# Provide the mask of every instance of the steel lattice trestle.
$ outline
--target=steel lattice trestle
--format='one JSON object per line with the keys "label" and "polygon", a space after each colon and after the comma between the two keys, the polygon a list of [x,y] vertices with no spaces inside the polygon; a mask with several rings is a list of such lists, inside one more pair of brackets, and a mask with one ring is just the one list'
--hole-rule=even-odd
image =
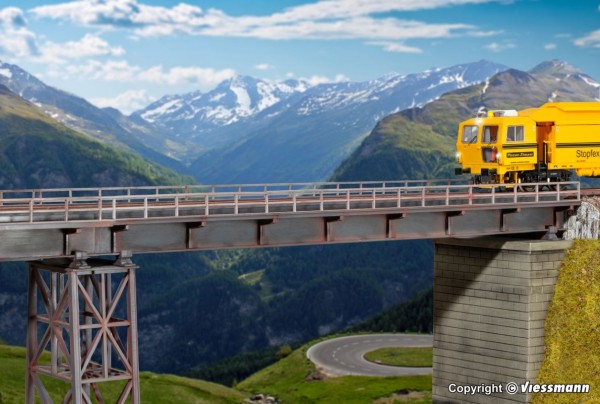
{"label": "steel lattice trestle", "polygon": [[[115,261],[88,259],[84,253],[76,253],[74,260],[48,260],[29,262],[27,360],[26,403],[35,403],[36,390],[43,403],[53,402],[40,377],[45,375],[69,382],[71,386],[63,402],[82,403],[92,403],[92,395],[100,403],[104,402],[98,382],[124,381],[125,385],[116,402],[140,403],[136,296],[135,265],[131,262],[131,252],[125,252]],[[49,364],[42,364],[41,356],[49,346],[51,359]]]}

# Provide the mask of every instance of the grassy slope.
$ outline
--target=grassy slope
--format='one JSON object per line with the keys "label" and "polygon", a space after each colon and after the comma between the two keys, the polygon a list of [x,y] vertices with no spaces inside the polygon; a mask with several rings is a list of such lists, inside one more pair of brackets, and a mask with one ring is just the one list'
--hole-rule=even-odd
{"label": "grassy slope", "polygon": [[364,357],[367,360],[372,362],[394,366],[407,367],[431,367],[433,360],[433,350],[429,347],[392,347],[388,348],[382,348],[366,353]]}
{"label": "grassy slope", "polygon": [[[145,403],[238,403],[242,401],[245,395],[235,390],[217,384],[165,374],[156,374],[148,372],[142,372],[140,376],[141,386],[141,399]],[[26,372],[25,359],[25,349],[20,347],[12,347],[0,345],[0,404],[16,404],[24,402],[25,390],[25,376]],[[67,384],[53,379],[44,378],[45,384],[55,402],[61,402],[67,388]],[[116,402],[119,386],[118,382],[99,384],[106,402]],[[48,360],[48,354],[44,359]]]}
{"label": "grassy slope", "polygon": [[553,299],[549,308],[546,320],[546,356],[538,377],[538,383],[543,384],[565,383],[590,384],[590,394],[539,394],[534,396],[533,403],[570,403],[575,402],[600,403],[600,240],[578,240],[568,253],[559,272]]}
{"label": "grassy slope", "polygon": [[428,104],[424,107],[407,110],[387,116],[379,122],[372,132],[352,155],[339,166],[332,179],[342,181],[350,179],[364,180],[368,176],[384,180],[407,178],[413,179],[434,178],[445,178],[451,175],[454,168],[455,136],[457,124],[466,117],[472,115],[473,104],[479,102],[482,84],[447,93],[438,100]]}
{"label": "grassy slope", "polygon": [[181,176],[170,170],[144,159],[137,154],[117,149],[106,145],[65,127],[50,118],[34,105],[20,98],[4,87],[0,85],[0,178],[2,188],[25,187],[71,186],[89,186],[92,182],[104,186],[114,185],[171,184],[190,183],[192,179]]}
{"label": "grassy slope", "polygon": [[260,371],[238,384],[237,388],[248,393],[264,393],[274,395],[286,403],[370,403],[379,398],[392,396],[396,392],[404,390],[424,392],[424,397],[410,402],[430,402],[431,390],[431,376],[395,377],[384,378],[378,377],[350,376],[320,380],[306,380],[315,370],[314,364],[306,358],[306,351],[315,341],[296,350],[287,357],[272,365]]}

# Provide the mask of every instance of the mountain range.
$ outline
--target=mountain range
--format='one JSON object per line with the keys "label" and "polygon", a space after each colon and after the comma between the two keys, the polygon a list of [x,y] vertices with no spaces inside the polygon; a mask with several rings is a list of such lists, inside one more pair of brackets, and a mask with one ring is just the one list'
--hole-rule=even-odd
{"label": "mountain range", "polygon": [[[453,152],[458,122],[474,115],[481,106],[504,109],[538,106],[549,100],[598,100],[600,85],[588,75],[561,61],[548,61],[527,72],[502,68],[482,62],[483,71],[472,64],[455,67],[455,75],[438,68],[413,77],[391,76],[363,84],[362,97],[357,83],[336,83],[311,87],[295,80],[273,90],[284,100],[267,105],[257,89],[239,97],[250,100],[219,122],[215,117],[211,131],[266,125],[249,137],[231,131],[230,146],[202,145],[197,147],[215,148],[198,161],[222,161],[217,167],[225,168],[224,156],[229,156],[229,167],[222,178],[242,178],[247,169],[261,181],[260,173],[279,171],[275,177],[290,181],[298,178],[283,175],[301,171],[313,181],[334,171],[334,179],[346,181],[449,177],[454,166]],[[138,266],[138,303],[142,368],[183,372],[238,353],[309,338],[344,329],[406,299],[431,285],[433,251],[429,241],[415,241],[255,250],[135,256]],[[133,153],[126,143],[95,134],[95,139],[64,126],[78,120],[64,119],[64,125],[52,118],[51,93],[62,100],[82,101],[59,90],[43,88],[38,82],[40,92],[48,91],[43,103],[26,91],[21,92],[27,100],[0,85],[0,188],[26,187],[140,185],[190,181]],[[14,343],[24,344],[26,282],[22,265],[4,263],[0,268],[0,337]],[[84,103],[84,110],[102,117],[147,125],[156,133],[169,126],[176,128],[177,109],[170,115],[160,115],[160,101],[155,107],[128,117]],[[206,117],[212,101],[236,105],[241,89],[253,81],[239,77],[223,83],[219,93],[208,95],[196,94],[198,118]],[[407,108],[399,109],[397,100],[403,92],[395,90],[410,81],[431,90],[448,85],[452,91],[407,95]],[[26,90],[27,76],[18,79],[17,68],[0,74]],[[311,168],[326,156],[332,159],[330,169]],[[472,68],[483,78],[469,86]],[[349,135],[362,126],[363,133],[347,144]],[[332,154],[350,156],[337,166]],[[61,104],[73,116],[79,109]],[[371,115],[387,109],[392,113],[386,116]],[[178,137],[172,133],[162,139],[171,142]],[[196,142],[206,135],[200,135],[185,141]],[[315,151],[317,147],[333,149]]]}
{"label": "mountain range", "polygon": [[267,81],[246,76],[236,76],[222,82],[214,89],[207,93],[195,91],[186,94],[165,96],[143,109],[132,114],[133,119],[153,124],[178,142],[189,147],[187,153],[180,155],[184,159],[194,158],[199,152],[225,146],[241,138],[249,129],[264,126],[264,122],[287,106],[285,101],[307,91],[310,86],[308,82],[299,80],[289,80],[282,82]]}
{"label": "mountain range", "polygon": [[187,94],[166,96],[128,117],[111,108],[98,108],[82,98],[48,85],[16,65],[0,62],[0,84],[39,107],[49,116],[70,128],[110,145],[137,153],[150,160],[185,174],[189,173],[203,183],[259,182],[268,181],[312,181],[327,179],[340,162],[351,153],[379,119],[395,111],[427,103],[447,91],[483,81],[506,66],[484,61],[430,70],[417,74],[402,75],[392,74],[366,82],[344,82],[313,85],[304,80],[268,81],[245,76],[237,76],[223,82],[207,93],[194,91]]}
{"label": "mountain range", "polygon": [[[325,83],[310,87],[301,82],[284,82],[287,91],[282,93],[280,87],[247,77],[237,77],[222,84],[202,99],[220,100],[218,105],[195,115],[184,100],[196,97],[169,98],[168,105],[178,105],[177,110],[167,113],[168,124],[173,127],[190,129],[188,121],[198,128],[205,128],[203,135],[192,140],[201,140],[208,136],[221,138],[225,146],[210,149],[216,143],[199,145],[208,152],[191,161],[189,172],[201,183],[303,182],[328,179],[342,160],[348,156],[381,118],[393,112],[429,102],[448,91],[481,82],[508,67],[485,61],[429,70],[419,74],[402,75],[392,74],[366,82]],[[155,112],[162,107],[154,104],[153,109],[134,113],[139,117],[150,116],[154,123],[162,123],[164,118]],[[230,120],[205,123],[207,116],[218,116],[217,111]],[[188,137],[193,136],[193,132],[186,132]],[[187,136],[178,131],[177,136]]]}
{"label": "mountain range", "polygon": [[528,72],[512,69],[499,73],[482,83],[447,93],[436,100],[421,107],[415,107],[389,115],[380,121],[369,135],[347,160],[340,165],[333,176],[335,181],[364,180],[370,179],[387,180],[402,178],[420,179],[425,178],[452,178],[455,165],[454,152],[458,123],[474,116],[481,107],[492,109],[522,109],[539,106],[547,102],[556,101],[600,101],[600,84],[579,69],[558,59],[539,64]]}

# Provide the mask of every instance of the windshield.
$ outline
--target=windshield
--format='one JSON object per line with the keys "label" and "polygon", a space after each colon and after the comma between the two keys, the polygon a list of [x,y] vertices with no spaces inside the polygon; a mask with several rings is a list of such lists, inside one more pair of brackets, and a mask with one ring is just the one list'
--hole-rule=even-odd
{"label": "windshield", "polygon": [[474,143],[477,141],[478,131],[478,126],[472,125],[468,125],[463,127],[462,139],[462,143]]}

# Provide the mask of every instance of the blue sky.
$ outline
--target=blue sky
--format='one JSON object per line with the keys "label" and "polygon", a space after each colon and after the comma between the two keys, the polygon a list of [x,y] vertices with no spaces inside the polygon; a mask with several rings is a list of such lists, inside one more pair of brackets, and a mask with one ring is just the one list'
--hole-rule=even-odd
{"label": "blue sky", "polygon": [[599,82],[600,78],[600,0],[337,0],[308,1],[294,0],[180,0],[8,0],[0,2],[0,60],[17,64],[52,85],[84,97],[100,106],[114,106],[127,113],[142,107],[166,94],[181,93],[197,90],[208,91],[221,81],[237,74],[275,80],[302,78],[314,83],[341,80],[366,81],[393,72],[404,74],[485,59],[526,71],[544,60],[560,59],[579,67]]}

